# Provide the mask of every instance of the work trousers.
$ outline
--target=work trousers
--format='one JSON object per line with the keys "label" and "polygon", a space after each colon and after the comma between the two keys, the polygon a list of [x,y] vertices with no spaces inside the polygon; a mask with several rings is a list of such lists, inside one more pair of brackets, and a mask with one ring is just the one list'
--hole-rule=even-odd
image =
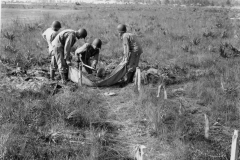
{"label": "work trousers", "polygon": [[55,71],[57,71],[58,67],[55,57],[56,56],[51,56],[50,70]]}
{"label": "work trousers", "polygon": [[65,55],[64,57],[64,50],[62,46],[53,46],[54,55],[58,68],[59,72],[63,74],[63,73],[67,73],[68,71],[68,66],[66,62],[66,59],[64,59]]}
{"label": "work trousers", "polygon": [[[88,59],[87,60],[83,60],[83,63],[87,65],[92,67],[93,61],[94,60]],[[91,69],[87,67],[83,66],[83,72],[85,72],[89,74],[92,74],[92,69]]]}
{"label": "work trousers", "polygon": [[142,53],[140,52],[132,52],[134,53],[130,53],[129,62],[128,60],[127,68],[127,72],[125,76],[125,79],[127,83],[131,82],[129,83],[133,82],[133,79],[136,71],[136,67],[138,67],[140,59],[140,57]]}
{"label": "work trousers", "polygon": [[136,69],[136,67],[138,67],[141,54],[143,53],[139,52],[133,52],[131,53],[130,53],[127,65],[127,71],[130,72],[132,71],[133,73]]}

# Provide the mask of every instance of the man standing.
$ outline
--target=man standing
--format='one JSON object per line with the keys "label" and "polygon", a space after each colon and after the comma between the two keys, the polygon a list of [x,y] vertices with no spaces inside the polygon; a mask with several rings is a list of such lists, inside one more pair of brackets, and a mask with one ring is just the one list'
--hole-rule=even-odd
{"label": "man standing", "polygon": [[123,42],[124,53],[122,61],[126,63],[127,68],[126,79],[126,83],[133,82],[134,75],[136,71],[136,67],[138,67],[140,56],[143,53],[142,48],[137,38],[134,34],[130,33],[126,33],[127,29],[126,30],[126,25],[122,24],[121,24],[117,27],[119,34],[120,38]]}
{"label": "man standing", "polygon": [[53,49],[52,44],[51,44],[54,39],[57,35],[59,30],[60,30],[61,26],[61,23],[58,21],[54,21],[52,24],[51,28],[46,29],[42,35],[45,40],[46,40],[48,44],[49,54],[51,56],[50,71],[50,79],[53,80],[54,80],[56,69],[57,71],[57,63],[53,53]]}
{"label": "man standing", "polygon": [[63,85],[64,84],[66,84],[68,77],[68,66],[70,63],[70,52],[72,47],[75,43],[77,39],[85,39],[87,35],[87,31],[84,29],[80,29],[77,31],[72,30],[70,29],[66,29],[59,33],[55,38],[52,43],[53,47],[54,55],[56,59],[58,68],[61,75]]}
{"label": "man standing", "polygon": [[[75,52],[75,55],[80,58],[78,59],[81,61],[85,64],[94,68],[95,70],[98,63],[100,50],[101,49],[102,41],[100,39],[96,39],[91,43],[93,44],[86,43],[82,46],[78,48]],[[87,73],[91,74],[92,72],[92,70],[88,68],[83,66],[83,67]]]}

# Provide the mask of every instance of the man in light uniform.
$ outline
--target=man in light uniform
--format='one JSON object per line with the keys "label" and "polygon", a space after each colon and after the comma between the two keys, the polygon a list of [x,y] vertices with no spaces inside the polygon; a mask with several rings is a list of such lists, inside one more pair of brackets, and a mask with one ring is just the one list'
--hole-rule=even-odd
{"label": "man in light uniform", "polygon": [[[80,59],[77,61],[82,61],[83,63],[96,69],[97,64],[98,64],[100,49],[101,49],[102,41],[100,39],[96,39],[91,43],[93,44],[86,43],[82,46],[78,48],[75,52],[75,55]],[[90,74],[92,73],[92,70],[88,68],[83,66],[83,70]]]}
{"label": "man in light uniform", "polygon": [[52,24],[51,28],[46,29],[42,35],[45,40],[46,40],[48,44],[49,54],[51,56],[50,71],[50,79],[54,80],[56,69],[57,71],[57,63],[53,53],[53,48],[51,43],[57,35],[59,30],[60,30],[61,26],[61,23],[58,21],[54,21]]}
{"label": "man in light uniform", "polygon": [[71,29],[67,29],[62,31],[55,37],[55,38],[52,43],[54,55],[56,59],[58,68],[62,79],[62,83],[65,84],[66,84],[68,77],[68,66],[70,63],[70,52],[72,47],[78,39],[85,39],[87,35],[87,31],[84,29],[80,29],[77,31],[75,31]]}
{"label": "man in light uniform", "polygon": [[127,29],[126,30],[126,25],[122,24],[121,24],[117,27],[119,34],[120,38],[123,42],[124,53],[122,61],[126,63],[127,67],[127,72],[125,76],[126,78],[126,83],[133,82],[134,75],[136,71],[136,67],[138,67],[140,56],[143,53],[142,48],[138,40],[137,39],[136,35],[135,35],[131,33],[126,33]]}

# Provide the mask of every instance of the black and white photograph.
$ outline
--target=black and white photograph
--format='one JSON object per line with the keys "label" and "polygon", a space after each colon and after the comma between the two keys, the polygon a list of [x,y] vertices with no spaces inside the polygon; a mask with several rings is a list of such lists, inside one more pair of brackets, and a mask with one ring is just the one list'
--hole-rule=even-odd
{"label": "black and white photograph", "polygon": [[240,160],[239,138],[240,122],[240,0],[1,0],[0,81],[0,160]]}

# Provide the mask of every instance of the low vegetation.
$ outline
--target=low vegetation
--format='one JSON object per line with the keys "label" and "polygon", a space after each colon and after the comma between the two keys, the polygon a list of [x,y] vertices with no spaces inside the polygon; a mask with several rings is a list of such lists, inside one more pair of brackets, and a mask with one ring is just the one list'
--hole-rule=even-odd
{"label": "low vegetation", "polygon": [[[9,88],[8,84],[2,84],[0,98],[2,102],[0,106],[0,157],[6,159],[122,159],[133,159],[133,149],[140,144],[147,147],[144,152],[146,159],[182,160],[191,159],[229,159],[230,151],[231,137],[234,129],[240,129],[239,116],[239,94],[240,70],[238,53],[236,49],[239,42],[238,34],[239,30],[239,22],[229,19],[239,13],[239,11],[226,9],[191,7],[147,5],[99,5],[94,7],[90,5],[87,9],[79,8],[79,12],[59,17],[48,14],[42,20],[31,23],[26,23],[17,19],[13,21],[12,25],[5,27],[1,30],[1,53],[0,58],[3,64],[1,66],[2,76],[6,71],[3,65],[20,66],[28,70],[36,67],[47,68],[49,64],[48,59],[47,45],[41,36],[42,32],[49,27],[53,20],[57,19],[62,23],[63,29],[69,28],[77,30],[82,27],[86,28],[88,32],[87,42],[91,42],[95,38],[100,38],[103,42],[100,61],[110,62],[123,56],[121,42],[117,36],[116,26],[120,23],[125,23],[129,32],[136,33],[143,47],[144,52],[141,58],[140,68],[143,70],[150,67],[156,68],[168,77],[167,86],[168,99],[163,99],[163,95],[156,97],[157,85],[144,85],[139,93],[130,85],[124,88],[115,87],[99,89],[71,86],[66,89],[58,88],[56,93],[52,94],[53,86],[44,86],[38,91],[21,91]],[[204,114],[208,117],[210,123],[209,138],[204,138]],[[113,97],[104,97],[102,93],[109,90],[118,93]],[[74,45],[73,50],[84,43],[81,39]]]}

